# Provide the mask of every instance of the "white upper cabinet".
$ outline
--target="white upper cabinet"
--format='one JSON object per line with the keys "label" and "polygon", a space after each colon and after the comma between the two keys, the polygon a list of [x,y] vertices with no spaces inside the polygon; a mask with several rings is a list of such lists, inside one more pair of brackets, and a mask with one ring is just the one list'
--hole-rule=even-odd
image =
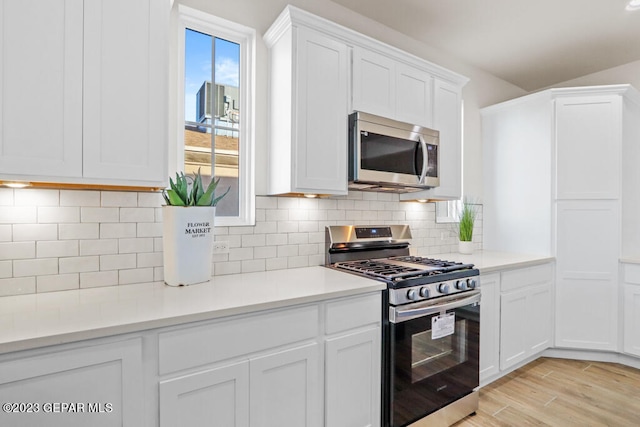
{"label": "white upper cabinet", "polygon": [[426,127],[432,128],[432,75],[424,70],[403,63],[392,57],[385,55],[360,47],[353,47],[353,63],[352,82],[353,88],[352,109]]}
{"label": "white upper cabinet", "polygon": [[157,182],[161,186],[166,186],[167,142],[167,107],[166,50],[167,40],[165,36],[169,6],[164,1],[150,0],[92,0],[85,3],[84,44],[84,124],[83,129],[84,151],[84,177],[107,182],[116,180]]}
{"label": "white upper cabinet", "polygon": [[395,118],[396,102],[396,82],[395,61],[387,56],[362,48],[356,47],[353,51],[353,62],[352,81],[353,89],[352,106],[354,111],[361,111],[389,118]]}
{"label": "white upper cabinet", "polygon": [[155,186],[166,186],[167,132],[166,128],[167,90],[166,37],[169,9],[169,2],[146,0],[84,0],[27,1],[11,0],[0,3],[0,129],[0,179],[71,183]]}
{"label": "white upper cabinet", "polygon": [[433,87],[433,128],[440,132],[438,173],[440,177],[440,186],[423,191],[401,195],[401,199],[405,200],[420,199],[443,200],[454,200],[462,198],[462,105],[461,86],[436,78]]}
{"label": "white upper cabinet", "polygon": [[265,40],[270,50],[269,167],[268,194],[308,193],[317,194],[347,194],[347,138],[349,55],[348,46],[320,26],[312,29],[305,20],[308,14],[297,9],[288,7],[265,35]]}
{"label": "white upper cabinet", "polygon": [[348,113],[360,111],[443,131],[433,124],[436,119],[445,130],[441,146],[442,188],[434,193],[434,197],[455,199],[460,197],[461,143],[461,89],[468,79],[434,64],[292,6],[288,5],[264,36],[270,56],[268,194],[306,193],[325,194],[347,194],[348,129],[347,125]]}
{"label": "white upper cabinet", "polygon": [[82,171],[82,58],[83,2],[78,0],[32,1],[9,0],[0,2],[0,163],[1,179],[9,175],[16,179],[29,175],[42,175],[54,177],[80,176]]}
{"label": "white upper cabinet", "polygon": [[573,96],[557,98],[555,102],[556,117],[557,189],[557,199],[617,199],[620,192],[620,156],[622,132],[622,98],[618,95],[605,95],[595,96]]}

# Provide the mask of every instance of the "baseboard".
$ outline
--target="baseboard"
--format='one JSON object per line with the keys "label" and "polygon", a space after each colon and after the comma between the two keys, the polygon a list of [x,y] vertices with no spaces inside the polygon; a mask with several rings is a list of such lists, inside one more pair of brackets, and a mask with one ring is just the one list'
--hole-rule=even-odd
{"label": "baseboard", "polygon": [[561,358],[579,360],[616,363],[635,368],[640,370],[640,358],[615,352],[569,349],[551,348],[544,351],[540,356],[544,357]]}

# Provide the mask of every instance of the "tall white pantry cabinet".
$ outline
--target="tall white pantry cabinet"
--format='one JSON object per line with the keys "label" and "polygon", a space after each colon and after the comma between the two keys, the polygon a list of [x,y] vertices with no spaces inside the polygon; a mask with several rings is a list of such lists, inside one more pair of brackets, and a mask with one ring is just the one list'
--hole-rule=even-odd
{"label": "tall white pantry cabinet", "polygon": [[637,189],[640,178],[640,93],[628,85],[551,89],[482,109],[484,156],[484,249],[556,255],[555,292],[555,348],[618,351],[622,349],[619,311],[621,294],[618,275],[620,258],[637,257],[640,251],[640,193]]}
{"label": "tall white pantry cabinet", "polygon": [[3,0],[0,4],[0,180],[117,185],[166,186],[167,128],[167,34],[170,0]]}

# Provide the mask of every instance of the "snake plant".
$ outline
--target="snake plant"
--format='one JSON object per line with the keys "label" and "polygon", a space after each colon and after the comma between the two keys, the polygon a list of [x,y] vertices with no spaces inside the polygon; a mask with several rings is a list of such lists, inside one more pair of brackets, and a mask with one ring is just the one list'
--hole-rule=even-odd
{"label": "snake plant", "polygon": [[213,178],[205,190],[199,168],[198,172],[194,174],[193,178],[186,176],[181,172],[176,174],[176,178],[175,182],[170,178],[170,188],[163,190],[163,196],[167,205],[176,206],[215,206],[230,190],[230,186],[222,196],[215,197],[215,190],[221,178],[215,180]]}

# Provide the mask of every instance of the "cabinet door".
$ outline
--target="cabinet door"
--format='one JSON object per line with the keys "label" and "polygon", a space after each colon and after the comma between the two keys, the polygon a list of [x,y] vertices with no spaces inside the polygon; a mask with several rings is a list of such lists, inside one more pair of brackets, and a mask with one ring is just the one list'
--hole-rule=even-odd
{"label": "cabinet door", "polygon": [[380,381],[381,373],[380,356],[381,351],[380,342],[380,328],[375,328],[340,337],[327,339],[326,343],[325,378],[325,386],[326,406],[325,413],[327,426],[344,427],[367,427],[380,426],[380,398],[381,394]]}
{"label": "cabinet door", "polygon": [[[8,355],[15,360],[0,362],[0,402],[35,403],[40,405],[37,413],[14,413],[0,412],[0,425],[31,426],[124,426],[136,427],[144,425],[145,396],[143,395],[142,354],[140,338],[125,341],[54,352],[45,351],[31,352],[26,356]],[[63,409],[62,403],[76,404]]]}
{"label": "cabinet door", "polygon": [[622,111],[622,100],[620,96],[604,95],[600,96],[579,96],[556,99],[557,199],[598,199],[615,198],[619,197]]}
{"label": "cabinet door", "polygon": [[432,86],[433,82],[432,77],[429,73],[401,63],[398,63],[396,67],[396,93],[395,106],[397,120],[430,128],[432,127]]}
{"label": "cabinet door", "polygon": [[322,424],[321,401],[322,397],[320,391],[321,384],[319,376],[318,345],[315,343],[250,360],[250,421],[252,427],[318,427]]}
{"label": "cabinet door", "polygon": [[617,350],[617,331],[619,227],[619,206],[617,201],[565,201],[557,203],[557,262],[556,285],[556,347],[581,348],[593,350]]}
{"label": "cabinet door", "polygon": [[160,387],[160,427],[217,425],[228,427],[244,427],[249,426],[249,361],[244,362],[205,371],[161,382]]}
{"label": "cabinet door", "polygon": [[480,308],[481,312],[480,335],[480,383],[499,373],[500,317],[500,274],[492,274],[480,276],[481,301]]}
{"label": "cabinet door", "polygon": [[528,340],[526,334],[528,318],[527,320],[528,290],[525,288],[507,293],[501,295],[500,310],[501,314],[500,325],[500,369],[503,370],[512,366],[525,359],[528,354]]}
{"label": "cabinet door", "polygon": [[553,302],[552,285],[548,283],[538,286],[532,287],[529,291],[529,298],[527,310],[527,328],[528,347],[529,355],[540,353],[552,345],[553,317]]}
{"label": "cabinet door", "polygon": [[625,284],[624,287],[624,352],[630,354],[637,356],[640,356],[640,328],[637,327],[640,325],[640,286]]}
{"label": "cabinet door", "polygon": [[46,1],[24,0],[5,0],[0,3],[0,163],[1,179],[32,179],[36,177],[44,181],[48,177],[80,177],[82,173],[82,36],[83,0],[56,0]]}
{"label": "cabinet door", "polygon": [[354,111],[361,111],[389,118],[395,118],[396,80],[396,62],[392,59],[383,55],[362,48],[357,47],[353,48],[353,93],[352,106]]}
{"label": "cabinet door", "polygon": [[296,139],[292,145],[293,153],[293,191],[307,193],[347,194],[347,144],[348,96],[348,49],[345,44],[315,31],[304,28],[297,28],[297,106],[293,113],[296,117]]}
{"label": "cabinet door", "polygon": [[84,33],[84,111],[83,130],[84,154],[84,176],[108,182],[112,180],[121,182],[140,181],[165,186],[167,148],[167,67],[165,56],[169,6],[165,1],[149,0],[94,0],[85,2]]}

